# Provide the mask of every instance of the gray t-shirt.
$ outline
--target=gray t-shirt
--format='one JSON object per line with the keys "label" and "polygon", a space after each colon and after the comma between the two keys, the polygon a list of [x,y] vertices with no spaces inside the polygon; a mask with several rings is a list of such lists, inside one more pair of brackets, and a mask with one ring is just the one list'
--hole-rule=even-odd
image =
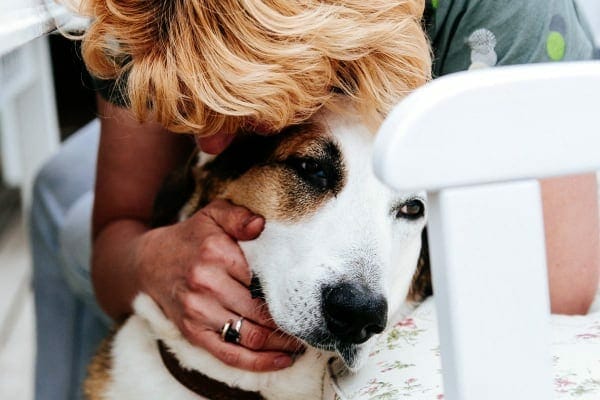
{"label": "gray t-shirt", "polygon": [[592,36],[582,15],[573,0],[427,0],[427,5],[425,22],[435,55],[433,72],[435,77],[458,71],[501,65],[591,59],[595,55]]}

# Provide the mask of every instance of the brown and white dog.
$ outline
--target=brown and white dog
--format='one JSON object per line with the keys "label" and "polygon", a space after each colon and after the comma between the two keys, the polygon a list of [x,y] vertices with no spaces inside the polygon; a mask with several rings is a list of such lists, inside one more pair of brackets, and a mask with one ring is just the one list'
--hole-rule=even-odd
{"label": "brown and white dog", "polygon": [[[383,331],[389,319],[408,298],[422,294],[428,281],[427,273],[418,269],[426,216],[426,201],[423,193],[394,193],[377,180],[371,168],[372,133],[358,118],[323,110],[307,122],[270,137],[242,136],[218,157],[205,157],[194,167],[195,191],[180,213],[189,215],[212,200],[221,197],[266,217],[266,227],[257,240],[240,243],[253,273],[257,277],[270,312],[279,328],[307,344],[308,350],[287,369],[269,373],[252,373],[227,366],[202,349],[192,346],[146,294],[139,294],[134,303],[135,312],[96,357],[91,367],[86,389],[89,399],[207,399],[193,389],[209,380],[220,382],[223,392],[210,395],[212,399],[236,398],[292,400],[321,399],[327,362],[334,358],[341,359],[348,369],[357,370],[369,352],[372,336]],[[173,376],[173,370],[183,372],[185,382]]]}

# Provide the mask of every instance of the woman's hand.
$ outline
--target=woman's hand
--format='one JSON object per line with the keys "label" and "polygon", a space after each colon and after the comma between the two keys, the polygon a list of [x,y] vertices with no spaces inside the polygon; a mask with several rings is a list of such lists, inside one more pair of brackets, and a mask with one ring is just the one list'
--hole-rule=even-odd
{"label": "woman's hand", "polygon": [[[130,112],[99,99],[102,128],[98,157],[93,226],[92,279],[99,304],[113,319],[122,320],[132,313],[131,302],[140,291],[147,293],[157,302],[165,313],[179,328],[190,342],[203,348],[226,363],[236,367],[259,371],[275,370],[290,365],[291,359],[288,353],[298,348],[293,340],[277,333],[263,302],[251,299],[247,286],[250,282],[250,271],[236,240],[251,240],[261,233],[265,221],[244,209],[222,201],[214,202],[186,221],[158,229],[149,229],[154,198],[168,173],[186,161],[192,144],[188,137],[172,134],[154,122],[139,123]],[[245,318],[241,328],[241,344],[223,343],[219,333],[225,321]],[[214,152],[226,147],[231,138],[222,135],[212,141]]]}
{"label": "woman's hand", "polygon": [[[278,333],[264,302],[251,298],[249,289],[251,273],[241,250],[235,240],[251,240],[257,237],[264,227],[264,219],[241,207],[235,206],[223,200],[217,200],[202,209],[189,219],[171,226],[155,229],[146,233],[138,245],[135,266],[141,290],[151,296],[191,343],[205,349],[226,364],[239,368],[256,371],[267,371],[288,367],[293,360],[287,352],[299,351],[300,344],[291,337]],[[226,343],[221,339],[220,332],[223,325],[230,319],[235,321],[244,316],[239,344]]]}

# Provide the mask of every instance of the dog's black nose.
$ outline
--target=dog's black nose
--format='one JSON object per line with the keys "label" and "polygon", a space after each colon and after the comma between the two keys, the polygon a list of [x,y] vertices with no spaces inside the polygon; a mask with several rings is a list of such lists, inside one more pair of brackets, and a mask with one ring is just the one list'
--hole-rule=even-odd
{"label": "dog's black nose", "polygon": [[325,287],[322,291],[322,306],[328,330],[339,340],[345,343],[360,344],[369,339],[373,334],[380,333],[384,330],[387,319],[387,302],[381,294],[374,293],[364,285],[353,283],[342,283],[338,285]]}

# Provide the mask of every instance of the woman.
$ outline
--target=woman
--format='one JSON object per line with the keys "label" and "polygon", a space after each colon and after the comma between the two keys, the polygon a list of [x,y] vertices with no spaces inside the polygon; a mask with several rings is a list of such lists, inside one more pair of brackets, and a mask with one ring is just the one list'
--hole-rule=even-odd
{"label": "woman", "polygon": [[[131,311],[131,301],[138,291],[149,293],[192,344],[200,345],[227,364],[260,372],[287,367],[301,345],[279,335],[272,335],[274,327],[260,302],[249,297],[250,273],[236,240],[251,240],[260,234],[265,220],[247,210],[221,201],[212,203],[187,221],[156,229],[148,227],[153,198],[167,173],[183,162],[193,142],[188,135],[176,135],[171,132],[194,133],[195,143],[205,152],[218,153],[225,149],[237,132],[243,129],[273,135],[282,127],[303,120],[326,102],[333,91],[350,95],[366,115],[383,115],[402,97],[428,80],[431,70],[427,38],[420,26],[424,3],[419,0],[341,1],[162,1],[127,2],[90,0],[83,5],[96,19],[84,39],[84,59],[93,74],[106,80],[99,85],[104,98],[99,101],[101,128],[98,156],[93,219],[92,279],[99,305],[116,321],[124,319]],[[505,0],[433,0],[427,3],[425,23],[435,54],[433,72],[435,76],[461,70],[507,64],[591,58],[593,49],[573,2],[563,0],[516,2]],[[597,288],[599,268],[598,218],[595,176],[590,175],[542,181],[553,312],[585,313]],[[84,249],[78,262],[73,262],[73,249],[85,235],[75,233],[89,211],[91,195],[78,203],[79,195],[56,195],[68,221],[43,219],[49,203],[47,192],[58,191],[49,177],[65,182],[52,164],[72,165],[67,154],[88,154],[97,134],[90,130],[77,144],[75,139],[41,174],[35,190],[33,231],[38,321],[53,313],[43,274],[61,267],[50,265],[57,245],[63,258],[55,263],[79,267],[81,280],[67,279],[90,298]],[[47,330],[38,333],[37,399],[53,398],[43,380],[51,369],[52,354],[43,354],[50,344]],[[219,333],[225,321],[245,317],[239,345],[222,341]],[[62,239],[53,249],[51,235],[58,229]],[[80,196],[90,187],[81,184]]]}

